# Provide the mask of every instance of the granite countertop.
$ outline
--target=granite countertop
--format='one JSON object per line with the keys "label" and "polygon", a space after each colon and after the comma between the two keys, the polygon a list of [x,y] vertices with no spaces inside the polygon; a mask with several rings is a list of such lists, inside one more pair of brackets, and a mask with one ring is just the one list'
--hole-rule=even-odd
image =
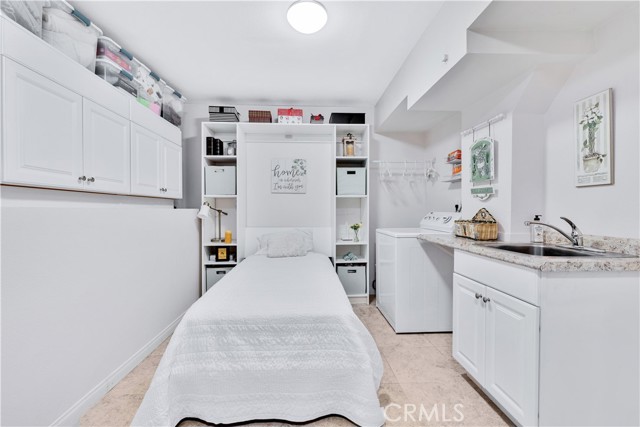
{"label": "granite countertop", "polygon": [[[498,260],[546,272],[563,272],[578,271],[582,272],[605,271],[640,271],[640,258],[610,258],[588,257],[559,257],[537,256],[517,253],[484,246],[482,242],[478,242],[470,239],[447,235],[421,234],[418,239],[429,242]],[[627,239],[599,238],[593,236],[585,237],[585,245],[611,251],[626,253],[637,255],[640,247],[637,240]],[[557,243],[552,240],[545,243]]]}

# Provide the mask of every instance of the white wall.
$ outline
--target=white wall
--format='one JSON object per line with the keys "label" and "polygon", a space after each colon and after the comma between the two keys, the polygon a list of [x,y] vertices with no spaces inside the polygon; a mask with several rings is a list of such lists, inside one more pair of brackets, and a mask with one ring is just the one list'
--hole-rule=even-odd
{"label": "white wall", "polygon": [[[548,221],[559,224],[559,216],[566,216],[571,219],[587,234],[638,238],[640,234],[640,212],[639,137],[640,133],[639,108],[639,56],[638,3],[634,7],[606,23],[594,33],[595,53],[577,65],[569,80],[558,94],[545,116],[546,134],[546,155],[545,216]],[[613,185],[577,188],[574,183],[575,144],[574,127],[572,116],[574,102],[608,88],[613,88],[613,141],[615,181]]]}
{"label": "white wall", "polygon": [[175,322],[199,296],[199,228],[195,210],[174,210],[172,203],[153,199],[10,187],[2,188],[1,229],[1,264],[2,425],[25,425],[76,424],[80,416],[156,346],[175,326]]}

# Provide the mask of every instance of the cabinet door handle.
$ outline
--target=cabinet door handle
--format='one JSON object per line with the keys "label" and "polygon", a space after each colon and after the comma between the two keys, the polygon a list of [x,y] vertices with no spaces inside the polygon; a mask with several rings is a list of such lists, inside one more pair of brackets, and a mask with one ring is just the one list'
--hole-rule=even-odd
{"label": "cabinet door handle", "polygon": [[86,176],[82,175],[84,176],[80,176],[78,179],[81,181],[86,181],[87,177],[86,179]]}
{"label": "cabinet door handle", "polygon": [[491,301],[490,298],[483,297],[483,299],[482,299],[484,303],[490,302]]}
{"label": "cabinet door handle", "polygon": [[478,299],[482,298],[482,295],[478,293],[475,293],[475,298]]}
{"label": "cabinet door handle", "polygon": [[86,180],[89,182],[95,182],[95,178],[93,177],[91,177]]}

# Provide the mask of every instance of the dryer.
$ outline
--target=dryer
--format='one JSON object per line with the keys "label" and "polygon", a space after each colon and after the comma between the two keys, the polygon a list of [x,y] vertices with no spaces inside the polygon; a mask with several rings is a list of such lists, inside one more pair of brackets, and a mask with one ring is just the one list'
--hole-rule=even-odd
{"label": "dryer", "polygon": [[461,213],[445,212],[430,212],[420,221],[419,228],[385,228],[376,230],[376,306],[397,333],[436,332],[448,332],[452,330],[452,292],[453,270],[453,251],[442,246],[416,239],[419,234],[452,234],[454,230],[454,221],[460,218]]}

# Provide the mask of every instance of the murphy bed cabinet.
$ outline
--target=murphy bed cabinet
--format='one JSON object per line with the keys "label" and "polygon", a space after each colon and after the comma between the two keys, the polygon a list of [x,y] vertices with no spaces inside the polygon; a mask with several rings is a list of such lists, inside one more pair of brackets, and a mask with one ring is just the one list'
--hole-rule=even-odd
{"label": "murphy bed cabinet", "polygon": [[180,130],[138,103],[136,99],[109,84],[14,22],[0,15],[0,51],[2,86],[5,92],[0,93],[3,129],[1,134],[2,156],[0,183],[13,185],[177,199],[182,198],[182,143]]}
{"label": "murphy bed cabinet", "polygon": [[[201,129],[202,170],[201,189],[201,201],[229,213],[222,217],[222,230],[232,230],[233,243],[212,242],[217,225],[217,213],[214,218],[202,220],[202,295],[207,291],[207,274],[219,276],[223,274],[243,259],[245,255],[242,232],[244,219],[241,213],[246,195],[238,184],[236,194],[215,194],[207,190],[206,179],[206,168],[213,166],[221,168],[228,167],[236,168],[236,177],[240,178],[245,172],[243,158],[248,141],[284,142],[290,144],[313,142],[331,145],[331,156],[327,159],[326,168],[330,173],[334,190],[326,202],[332,211],[333,250],[331,255],[337,272],[348,276],[353,270],[361,284],[356,292],[350,292],[350,283],[344,283],[350,302],[368,304],[369,296],[369,124],[295,124],[233,123],[203,122]],[[356,194],[338,194],[336,176],[338,168],[357,169],[364,177],[364,184]],[[237,155],[206,155],[206,137],[218,138],[227,143],[235,141],[237,145]],[[209,258],[221,247],[226,247],[237,256],[234,261],[213,261]],[[354,156],[343,156],[342,141],[349,133],[357,139]],[[359,233],[359,241],[354,241],[351,229],[347,239],[343,234],[344,223],[353,224],[357,222],[363,223]],[[349,252],[353,253],[358,259],[347,261],[342,257]]]}

